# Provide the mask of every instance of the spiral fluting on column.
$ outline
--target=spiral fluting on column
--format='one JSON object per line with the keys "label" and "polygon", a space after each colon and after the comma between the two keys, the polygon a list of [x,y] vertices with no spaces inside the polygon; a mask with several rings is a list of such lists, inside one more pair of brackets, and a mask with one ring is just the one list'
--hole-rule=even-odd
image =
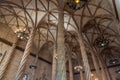
{"label": "spiral fluting on column", "polygon": [[33,40],[35,31],[34,27],[30,34],[30,37],[29,38],[26,46],[25,49],[23,56],[18,69],[16,77],[16,80],[20,80],[20,79],[23,75],[26,64],[27,60],[28,60],[28,56],[29,56],[32,45]]}
{"label": "spiral fluting on column", "polygon": [[18,38],[17,38],[13,44],[11,49],[9,53],[7,53],[7,56],[6,54],[0,66],[0,80],[3,78],[5,71],[6,73],[6,68],[7,68],[11,58],[13,54],[17,44]]}

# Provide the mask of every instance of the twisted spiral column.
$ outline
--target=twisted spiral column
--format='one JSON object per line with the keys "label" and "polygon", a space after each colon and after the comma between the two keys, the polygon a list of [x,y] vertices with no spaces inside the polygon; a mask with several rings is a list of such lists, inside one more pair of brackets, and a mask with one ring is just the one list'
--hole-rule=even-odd
{"label": "twisted spiral column", "polygon": [[0,66],[2,62],[3,61],[5,56],[7,52],[8,51],[5,51],[0,60]]}
{"label": "twisted spiral column", "polygon": [[78,40],[80,47],[82,57],[83,61],[83,64],[85,71],[86,80],[92,80],[91,75],[90,67],[88,61],[87,54],[85,48],[85,46],[83,40],[82,33],[78,33]]}
{"label": "twisted spiral column", "polygon": [[13,44],[11,49],[9,53],[7,53],[7,54],[2,61],[1,65],[0,66],[0,80],[2,79],[6,71],[6,67],[7,68],[11,58],[13,54],[17,44],[18,38],[17,38]]}
{"label": "twisted spiral column", "polygon": [[26,63],[28,59],[29,54],[30,56],[30,52],[32,45],[35,32],[35,28],[33,28],[31,32],[26,46],[25,49],[23,56],[18,69],[16,77],[16,80],[20,80],[20,79],[23,75],[26,64]]}

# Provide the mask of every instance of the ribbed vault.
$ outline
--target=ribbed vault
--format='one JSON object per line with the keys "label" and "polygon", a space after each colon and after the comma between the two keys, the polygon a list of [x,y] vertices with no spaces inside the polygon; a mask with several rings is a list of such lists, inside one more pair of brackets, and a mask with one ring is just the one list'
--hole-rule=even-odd
{"label": "ribbed vault", "polygon": [[[76,33],[81,32],[85,42],[86,49],[88,50],[87,55],[88,55],[89,63],[93,65],[93,62],[91,56],[91,51],[88,51],[94,49],[96,51],[95,53],[98,57],[102,56],[107,63],[111,57],[116,57],[120,56],[119,51],[120,45],[119,40],[120,42],[119,36],[120,38],[119,31],[119,21],[117,17],[116,13],[112,4],[111,5],[111,0],[89,0],[89,1],[86,6],[82,8],[79,10],[74,10],[70,9],[67,5],[65,5],[64,10],[64,19],[65,37],[64,35],[65,40],[66,50],[68,50],[66,46],[70,46],[71,53],[74,65],[75,67],[78,63],[82,65],[82,61],[81,60],[82,58],[80,54],[80,48],[78,40],[78,35]],[[58,6],[61,4],[58,4],[57,0],[0,0],[0,22],[1,24],[5,24],[13,30],[15,33],[18,29],[25,30],[25,33],[29,35],[32,30],[32,27],[36,29],[34,41],[33,45],[38,51],[39,55],[43,54],[48,56],[52,58],[51,59],[52,61],[53,51],[54,45],[56,44],[58,31]],[[95,42],[95,40],[99,37],[103,37],[109,40],[109,45],[106,47],[100,48],[96,47]],[[94,66],[91,66],[91,69],[94,69]],[[70,53],[66,51],[67,54],[71,54]],[[116,6],[118,7],[118,3]]]}

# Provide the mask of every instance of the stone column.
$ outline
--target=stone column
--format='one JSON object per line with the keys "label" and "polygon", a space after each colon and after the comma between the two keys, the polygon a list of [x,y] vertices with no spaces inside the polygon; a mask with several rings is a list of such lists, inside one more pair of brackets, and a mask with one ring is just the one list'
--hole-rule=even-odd
{"label": "stone column", "polygon": [[[79,78],[80,76],[79,80],[84,80],[84,76],[82,64],[83,63],[81,59],[80,61],[80,57],[81,55],[80,54],[81,52],[78,53],[78,57],[79,69]],[[81,65],[81,66],[80,67],[80,65]]]}
{"label": "stone column", "polygon": [[82,70],[80,70],[80,80],[84,80],[84,78],[83,75],[84,77]]}
{"label": "stone column", "polygon": [[32,70],[31,72],[32,76],[31,80],[35,80],[36,78],[36,72],[38,67],[37,64],[39,56],[39,54],[38,56],[39,50],[36,54],[35,60],[30,66],[32,65],[31,71]]}
{"label": "stone column", "polygon": [[5,55],[4,59],[3,59],[1,64],[0,67],[0,80],[2,79],[6,70],[6,68],[7,68],[11,58],[13,54],[17,44],[18,39],[18,37],[12,45],[10,52],[7,53],[7,55]]}
{"label": "stone column", "polygon": [[73,80],[73,70],[71,57],[71,52],[68,53],[68,56],[69,60],[68,58],[69,66],[69,79],[72,80]]}
{"label": "stone column", "polygon": [[90,52],[92,57],[94,66],[97,74],[98,80],[102,80],[101,72],[99,68],[100,68],[97,61],[97,57],[96,59],[97,55],[96,58],[94,52],[92,49]]}
{"label": "stone column", "polygon": [[66,43],[66,47],[67,51],[66,49],[68,59],[68,63],[69,71],[69,80],[73,80],[74,79],[73,76],[73,70],[72,59],[72,55],[71,46],[67,44]]}
{"label": "stone column", "polygon": [[53,57],[52,66],[52,80],[56,80],[56,73],[57,69],[56,71],[57,67],[57,53],[56,44],[54,47]]}
{"label": "stone column", "polygon": [[21,61],[17,72],[16,79],[17,80],[22,80],[19,78],[22,78],[24,71],[28,58],[28,57],[30,54],[30,50],[31,50],[34,37],[35,33],[35,28],[33,28],[30,34],[29,38],[27,42],[27,45],[26,45],[24,53]]}
{"label": "stone column", "polygon": [[107,67],[106,63],[104,62],[102,57],[100,57],[101,62],[104,68],[104,70],[106,74],[107,80],[112,80],[110,77]]}
{"label": "stone column", "polygon": [[57,75],[56,80],[67,80],[66,77],[66,65],[65,52],[66,54],[65,47],[65,41],[64,34],[65,36],[64,29],[65,31],[64,26],[64,8],[63,10],[64,6],[63,0],[58,0],[59,5],[58,6],[58,26],[57,41]]}
{"label": "stone column", "polygon": [[82,33],[78,33],[78,40],[80,47],[82,57],[83,61],[83,66],[85,70],[85,72],[86,80],[92,80],[91,76],[91,72],[90,67],[88,61],[87,55],[84,43],[82,35]]}
{"label": "stone column", "polygon": [[104,67],[101,61],[100,60],[99,58],[98,60],[100,64],[102,76],[102,80],[107,80],[107,75],[106,75]]}

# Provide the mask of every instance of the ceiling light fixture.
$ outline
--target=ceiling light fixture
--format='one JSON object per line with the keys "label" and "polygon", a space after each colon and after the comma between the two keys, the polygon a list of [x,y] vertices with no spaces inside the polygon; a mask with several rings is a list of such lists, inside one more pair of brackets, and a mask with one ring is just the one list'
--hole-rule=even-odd
{"label": "ceiling light fixture", "polygon": [[84,68],[81,66],[75,66],[74,69],[78,71],[82,70]]}
{"label": "ceiling light fixture", "polygon": [[104,38],[105,37],[100,37],[95,40],[95,45],[99,48],[105,47],[108,46],[109,42],[109,40]]}
{"label": "ceiling light fixture", "polygon": [[116,72],[116,73],[120,74],[120,69],[114,72]]}
{"label": "ceiling light fixture", "polygon": [[119,60],[115,58],[116,59],[113,59],[109,60],[109,64],[116,64],[120,61]]}
{"label": "ceiling light fixture", "polygon": [[89,0],[67,0],[66,3],[70,9],[71,8],[72,10],[76,10],[80,9],[85,6],[88,1]]}
{"label": "ceiling light fixture", "polygon": [[15,32],[15,33],[17,36],[19,38],[23,40],[24,39],[28,39],[29,38],[29,34],[27,33],[26,32],[26,28],[22,29],[23,28],[18,28]]}
{"label": "ceiling light fixture", "polygon": [[80,3],[80,0],[75,0],[75,2],[76,4]]}

